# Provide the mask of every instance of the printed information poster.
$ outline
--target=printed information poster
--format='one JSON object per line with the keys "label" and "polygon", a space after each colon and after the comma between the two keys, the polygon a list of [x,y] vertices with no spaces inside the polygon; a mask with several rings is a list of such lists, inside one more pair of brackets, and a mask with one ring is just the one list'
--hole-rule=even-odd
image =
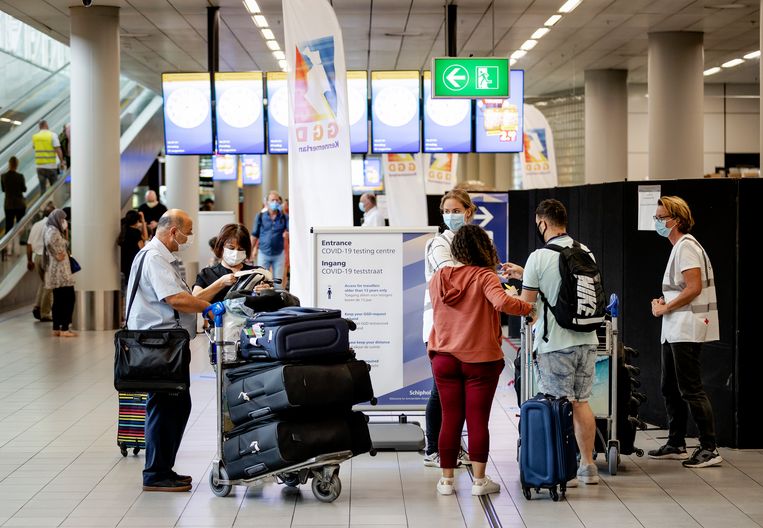
{"label": "printed information poster", "polygon": [[369,363],[374,390],[380,406],[409,408],[424,406],[430,395],[432,384],[431,368],[424,344],[421,338],[425,287],[424,260],[426,242],[435,235],[436,227],[399,229],[381,228],[317,228],[313,230],[315,273],[314,306],[341,309],[344,317],[354,321],[358,328],[350,334],[350,343],[358,358]]}
{"label": "printed information poster", "polygon": [[643,231],[655,231],[654,217],[661,193],[661,185],[640,185],[638,188],[638,230]]}

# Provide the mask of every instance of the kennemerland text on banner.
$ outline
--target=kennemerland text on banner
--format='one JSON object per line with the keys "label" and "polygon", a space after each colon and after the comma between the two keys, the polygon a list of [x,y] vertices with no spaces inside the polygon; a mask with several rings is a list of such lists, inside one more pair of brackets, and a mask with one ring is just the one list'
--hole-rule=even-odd
{"label": "kennemerland text on banner", "polygon": [[341,31],[332,8],[327,0],[283,0],[286,57],[289,65],[288,79],[289,103],[289,150],[290,228],[291,292],[301,298],[304,304],[311,304],[312,282],[314,276],[310,268],[310,228],[320,226],[351,226],[352,222],[350,143],[345,58]]}

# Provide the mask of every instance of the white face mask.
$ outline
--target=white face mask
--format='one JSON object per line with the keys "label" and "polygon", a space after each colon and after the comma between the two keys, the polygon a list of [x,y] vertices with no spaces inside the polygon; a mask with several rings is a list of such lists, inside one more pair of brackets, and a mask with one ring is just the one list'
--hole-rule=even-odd
{"label": "white face mask", "polygon": [[246,252],[242,250],[238,250],[226,248],[224,248],[223,253],[223,261],[230,266],[237,266],[245,260],[246,256]]}
{"label": "white face mask", "polygon": [[175,240],[178,245],[178,250],[176,251],[184,251],[188,249],[192,246],[193,242],[194,235],[192,234],[190,235],[185,235],[187,238],[186,242],[180,244],[176,237]]}

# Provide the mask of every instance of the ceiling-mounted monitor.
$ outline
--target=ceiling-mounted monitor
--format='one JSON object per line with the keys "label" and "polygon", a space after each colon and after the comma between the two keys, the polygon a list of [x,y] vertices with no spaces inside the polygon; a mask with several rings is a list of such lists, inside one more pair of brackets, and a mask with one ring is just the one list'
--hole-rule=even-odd
{"label": "ceiling-mounted monitor", "polygon": [[264,110],[263,101],[263,72],[220,72],[215,74],[215,85],[217,137],[217,153],[222,154],[261,154],[265,152]]}
{"label": "ceiling-mounted monitor", "polygon": [[366,71],[348,71],[347,76],[348,98],[350,133],[351,152],[354,154],[366,154],[368,151],[368,75]]}
{"label": "ceiling-mounted monitor", "polygon": [[466,153],[472,151],[472,101],[468,99],[432,99],[431,71],[424,71],[423,76],[424,107],[423,112],[423,151],[429,153],[444,152],[449,153]]}
{"label": "ceiling-mounted monitor", "polygon": [[213,142],[211,108],[211,87],[208,73],[162,73],[162,80],[165,151],[166,155],[188,155],[211,154],[213,150]]}
{"label": "ceiling-mounted monitor", "polygon": [[415,153],[420,151],[420,75],[418,71],[375,71],[371,73],[372,141],[372,153]]}
{"label": "ceiling-mounted monitor", "polygon": [[485,153],[514,153],[523,151],[523,108],[524,74],[523,70],[510,70],[510,97],[506,99],[476,99],[475,142],[475,151]]}
{"label": "ceiling-mounted monitor", "polygon": [[237,155],[221,154],[212,157],[213,172],[212,177],[214,181],[229,181],[238,179],[238,170]]}
{"label": "ceiling-mounted monitor", "polygon": [[288,154],[289,124],[289,119],[288,84],[286,72],[267,72],[266,77],[267,108],[268,122],[268,152],[271,154]]}
{"label": "ceiling-mounted monitor", "polygon": [[262,184],[262,155],[241,155],[239,159],[241,167],[242,181],[243,185],[258,185]]}

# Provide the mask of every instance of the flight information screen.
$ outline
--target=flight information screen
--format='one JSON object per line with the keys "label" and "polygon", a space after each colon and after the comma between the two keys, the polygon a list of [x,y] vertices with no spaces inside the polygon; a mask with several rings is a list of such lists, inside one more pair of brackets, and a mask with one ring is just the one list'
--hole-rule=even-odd
{"label": "flight information screen", "polygon": [[262,72],[221,72],[215,74],[215,84],[217,136],[217,152],[229,154],[261,154],[265,152],[264,110],[263,101],[263,77]]}
{"label": "flight information screen", "polygon": [[211,87],[208,73],[163,73],[162,78],[163,108],[165,143],[165,153],[169,155],[182,155],[211,154],[213,150],[211,107]]}
{"label": "flight information screen", "polygon": [[372,152],[377,153],[412,153],[420,151],[420,76],[418,71],[375,71],[371,73],[372,137]]}
{"label": "flight information screen", "polygon": [[433,153],[437,152],[458,153],[470,152],[472,145],[472,104],[470,99],[432,99],[431,94],[431,72],[425,71],[423,75],[424,109],[423,122],[424,152]]}
{"label": "flight information screen", "polygon": [[368,152],[368,76],[366,71],[347,71],[348,100],[351,148],[351,152],[355,154],[364,154]]}
{"label": "flight information screen", "polygon": [[268,123],[268,152],[272,154],[284,154],[288,153],[288,119],[289,115],[288,100],[287,72],[267,72],[266,85],[268,103],[267,107]]}
{"label": "flight information screen", "polygon": [[523,148],[523,106],[524,74],[523,70],[510,70],[510,97],[506,99],[478,99],[476,103],[475,144],[475,152],[521,152]]}

